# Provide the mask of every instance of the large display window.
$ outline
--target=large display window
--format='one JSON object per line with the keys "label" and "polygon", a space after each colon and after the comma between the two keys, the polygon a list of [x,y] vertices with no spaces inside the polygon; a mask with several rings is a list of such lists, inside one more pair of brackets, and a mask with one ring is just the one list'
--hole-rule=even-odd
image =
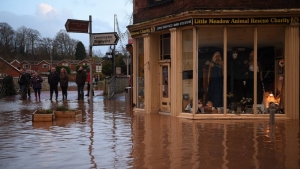
{"label": "large display window", "polygon": [[144,43],[143,38],[140,38],[136,40],[137,44],[136,52],[137,54],[137,60],[136,64],[137,70],[137,95],[138,93],[137,103],[136,107],[139,108],[144,108],[144,103],[145,95],[144,88],[145,90],[144,75]]}
{"label": "large display window", "polygon": [[[262,112],[258,111],[258,113],[267,113],[266,108],[268,108],[271,102],[275,103],[277,107],[277,113],[284,114],[284,62],[285,32],[285,26],[261,26],[257,28],[257,37],[258,55],[257,53],[258,66],[261,66],[261,70],[259,70],[261,77],[257,76],[258,82],[262,82],[262,93],[264,94],[258,93],[257,96],[257,101],[258,109],[262,107]],[[259,84],[257,88],[259,89]],[[259,90],[256,91],[259,92]],[[259,98],[262,97],[262,99]]]}
{"label": "large display window", "polygon": [[198,50],[198,75],[197,80],[198,88],[198,105],[197,114],[213,114],[222,113],[223,107],[223,93],[224,61],[223,54],[224,28],[222,27],[202,27],[197,29],[197,33],[198,37],[197,36]]}
{"label": "large display window", "polygon": [[[227,91],[226,95],[227,103],[227,113],[231,114],[240,113],[253,113],[252,109],[249,109],[252,107],[254,98],[254,78],[253,74],[254,62],[254,51],[253,53],[254,45],[254,27],[227,27],[227,74]],[[258,82],[258,92],[261,100],[263,92],[262,94],[261,82]]]}
{"label": "large display window", "polygon": [[193,89],[194,91],[193,82],[193,33],[193,29],[189,29],[187,30],[183,30],[182,33],[182,82],[182,106],[183,112],[188,113],[192,113],[193,101]]}

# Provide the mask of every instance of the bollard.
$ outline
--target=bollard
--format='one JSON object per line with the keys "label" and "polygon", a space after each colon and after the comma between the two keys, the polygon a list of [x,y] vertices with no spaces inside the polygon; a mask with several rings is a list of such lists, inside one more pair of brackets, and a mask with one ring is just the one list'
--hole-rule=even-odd
{"label": "bollard", "polygon": [[269,109],[270,119],[270,125],[274,125],[275,121],[275,118],[276,106],[274,102],[270,102],[269,104],[269,108],[267,109]]}

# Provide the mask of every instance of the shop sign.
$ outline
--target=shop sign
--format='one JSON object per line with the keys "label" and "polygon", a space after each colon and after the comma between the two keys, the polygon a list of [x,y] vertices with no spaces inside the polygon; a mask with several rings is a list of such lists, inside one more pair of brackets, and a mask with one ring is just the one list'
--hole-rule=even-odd
{"label": "shop sign", "polygon": [[193,21],[193,25],[209,25],[228,24],[282,24],[299,23],[299,17],[269,17],[267,18],[194,18]]}
{"label": "shop sign", "polygon": [[151,30],[151,28],[144,28],[146,29],[138,30],[130,32],[130,35],[133,36],[145,34],[153,32]]}
{"label": "shop sign", "polygon": [[175,22],[162,25],[157,26],[155,27],[155,31],[161,31],[159,30],[169,29],[177,27],[185,26],[190,25],[192,25],[192,19],[187,19],[189,20],[184,20]]}

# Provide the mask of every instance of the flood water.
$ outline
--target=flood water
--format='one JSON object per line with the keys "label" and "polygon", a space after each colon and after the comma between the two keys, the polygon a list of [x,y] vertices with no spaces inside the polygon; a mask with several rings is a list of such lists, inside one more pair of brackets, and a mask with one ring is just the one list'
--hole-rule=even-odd
{"label": "flood water", "polygon": [[[75,94],[70,93],[68,102],[47,100],[48,94],[43,94],[41,102],[18,100],[17,96],[0,99],[0,169],[54,169],[58,168],[65,169],[99,169],[105,168],[112,169],[129,168],[146,169],[150,168],[157,169],[178,168],[229,169],[285,169],[300,169],[300,157],[299,120],[277,120],[274,126],[270,126],[268,121],[258,120],[249,121],[245,120],[238,121],[224,120],[189,120],[171,117],[167,115],[151,114],[151,115],[138,112],[133,113],[125,109],[125,97],[121,94],[113,100],[106,100],[101,96],[95,96],[93,105],[87,99],[77,102]],[[32,112],[38,108],[53,108],[59,105],[66,105],[71,108],[83,109],[83,118],[76,118],[56,119],[52,122],[32,122]]]}

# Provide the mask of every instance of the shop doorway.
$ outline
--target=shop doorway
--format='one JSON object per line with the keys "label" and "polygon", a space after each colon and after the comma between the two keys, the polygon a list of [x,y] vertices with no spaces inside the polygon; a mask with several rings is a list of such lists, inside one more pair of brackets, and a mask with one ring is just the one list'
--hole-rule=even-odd
{"label": "shop doorway", "polygon": [[160,86],[160,111],[163,112],[170,112],[170,100],[171,94],[170,90],[171,88],[170,84],[171,80],[170,81],[171,74],[170,67],[170,63],[164,63],[159,67],[160,69],[160,82],[159,80]]}

